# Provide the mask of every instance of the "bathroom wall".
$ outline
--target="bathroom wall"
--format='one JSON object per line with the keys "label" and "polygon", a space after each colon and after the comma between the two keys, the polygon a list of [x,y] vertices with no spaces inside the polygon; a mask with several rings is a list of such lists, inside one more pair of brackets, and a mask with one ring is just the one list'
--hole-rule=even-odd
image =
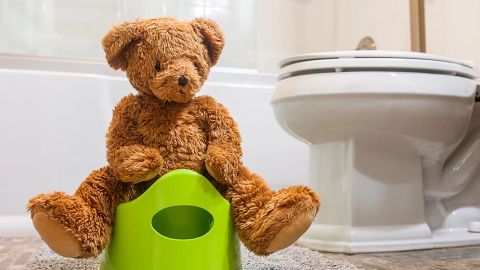
{"label": "bathroom wall", "polygon": [[276,64],[283,58],[293,54],[297,54],[324,51],[354,50],[361,39],[366,36],[372,36],[377,44],[377,50],[399,50],[406,51],[410,50],[409,0],[361,0],[264,0],[258,2],[257,37],[258,68],[262,71],[269,72],[275,72],[277,68]]}
{"label": "bathroom wall", "polygon": [[427,52],[446,56],[474,61],[478,67],[480,64],[480,15],[480,1],[476,0],[425,0],[426,34],[426,40]]}
{"label": "bathroom wall", "polygon": [[245,0],[239,1],[227,0],[101,0],[0,0],[0,32],[2,36],[0,40],[0,53],[9,53],[82,59],[103,60],[103,52],[99,41],[112,25],[125,20],[163,16],[173,16],[186,20],[202,16],[215,19],[223,29],[228,41],[225,47],[223,56],[218,65],[223,66],[242,68],[254,68],[256,63],[256,52],[255,27],[256,23],[255,12],[256,8],[254,0]]}
{"label": "bathroom wall", "polygon": [[[112,24],[125,20],[142,17],[173,16],[183,19],[205,16],[215,19],[225,31],[227,43],[219,65],[223,66],[258,69],[263,72],[276,72],[279,60],[293,54],[322,51],[353,50],[363,36],[373,36],[379,50],[410,51],[410,33],[409,0],[244,0],[240,1],[228,0],[84,0],[0,0],[0,32],[3,37],[0,41],[0,52],[35,55],[102,60],[103,56],[99,41]],[[480,40],[480,32],[476,28],[480,23],[480,2],[476,0],[425,0],[427,43],[427,52],[442,55],[480,61],[477,44]]]}
{"label": "bathroom wall", "polygon": [[[260,71],[271,72],[276,72],[278,61],[290,55],[313,52],[347,50],[354,50],[363,36],[371,36],[376,42],[378,50],[389,50],[410,51],[410,19],[409,0],[264,0],[258,2],[257,23],[257,65]],[[480,32],[477,28],[480,24],[480,0],[425,0],[426,41],[427,53],[470,60],[480,65]]]}

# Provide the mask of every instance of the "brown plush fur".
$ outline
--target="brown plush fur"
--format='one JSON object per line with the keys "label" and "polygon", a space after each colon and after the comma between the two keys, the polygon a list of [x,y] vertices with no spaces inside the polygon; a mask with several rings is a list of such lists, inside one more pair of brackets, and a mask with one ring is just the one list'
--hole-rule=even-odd
{"label": "brown plush fur", "polygon": [[[297,239],[307,228],[301,228],[295,235],[284,229],[294,225],[297,219],[305,218],[309,226],[320,204],[317,195],[305,186],[290,187],[276,192],[271,190],[260,176],[253,174],[243,165],[240,135],[236,124],[226,108],[208,96],[194,97],[207,78],[210,68],[217,62],[224,44],[223,34],[215,22],[201,18],[188,22],[179,21],[170,17],[126,22],[114,27],[102,40],[108,63],[115,69],[123,69],[138,94],[126,96],[116,106],[107,136],[107,154],[108,166],[92,172],[82,183],[73,196],[58,192],[38,195],[29,201],[28,208],[33,217],[38,213],[43,213],[52,221],[63,225],[73,245],[78,245],[81,254],[65,256],[86,257],[98,255],[109,241],[116,205],[132,200],[143,192],[160,176],[174,169],[186,168],[205,174],[219,190],[231,203],[235,224],[239,237],[247,247],[258,254],[267,254],[280,248],[268,248],[272,242],[290,238]],[[55,239],[48,239],[47,244],[53,246]],[[291,244],[292,240],[284,240],[283,246]],[[54,250],[62,254],[61,250]],[[45,233],[39,230],[40,235]]]}

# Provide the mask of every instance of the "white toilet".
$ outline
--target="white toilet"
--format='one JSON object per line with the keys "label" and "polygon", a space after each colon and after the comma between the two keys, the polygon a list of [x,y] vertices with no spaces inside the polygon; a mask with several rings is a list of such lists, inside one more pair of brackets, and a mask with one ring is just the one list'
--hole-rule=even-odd
{"label": "white toilet", "polygon": [[320,195],[322,206],[314,223],[298,243],[309,248],[326,251],[352,253],[422,249],[480,244],[480,108],[474,103],[478,86],[476,71],[471,63],[420,53],[380,51],[344,51],[301,55],[282,60],[278,84],[273,97],[272,104],[277,120],[285,130],[310,145],[309,183]]}

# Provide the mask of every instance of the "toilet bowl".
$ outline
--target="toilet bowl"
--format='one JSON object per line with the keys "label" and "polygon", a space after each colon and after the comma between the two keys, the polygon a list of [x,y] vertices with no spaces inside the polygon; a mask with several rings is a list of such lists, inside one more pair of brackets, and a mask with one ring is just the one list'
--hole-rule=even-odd
{"label": "toilet bowl", "polygon": [[480,233],[476,232],[480,218],[480,111],[475,100],[478,82],[475,69],[471,63],[422,53],[381,51],[344,51],[301,55],[288,58],[281,62],[278,83],[271,102],[277,120],[284,130],[308,144],[310,149],[309,168],[309,184],[320,194],[322,206],[313,224],[298,243],[309,248],[326,251],[352,253],[422,249],[480,244]]}

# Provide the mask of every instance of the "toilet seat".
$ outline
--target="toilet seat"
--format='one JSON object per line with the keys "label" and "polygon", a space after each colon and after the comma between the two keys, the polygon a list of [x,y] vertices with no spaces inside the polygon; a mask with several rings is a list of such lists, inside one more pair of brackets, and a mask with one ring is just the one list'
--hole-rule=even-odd
{"label": "toilet seat", "polygon": [[428,54],[409,52],[371,51],[339,51],[299,55],[288,58],[281,62],[278,80],[278,90],[274,92],[272,103],[284,101],[288,99],[305,97],[310,98],[317,95],[333,95],[354,94],[381,95],[388,94],[435,96],[466,98],[471,98],[475,96],[477,81],[476,71],[472,63]]}
{"label": "toilet seat", "polygon": [[341,51],[337,52],[331,52],[307,54],[294,56],[284,60],[279,64],[281,69],[279,74],[279,81],[291,77],[309,74],[340,72],[365,71],[382,71],[415,72],[440,74],[463,77],[473,79],[477,77],[475,72],[473,63],[428,54],[411,52],[373,51]]}

